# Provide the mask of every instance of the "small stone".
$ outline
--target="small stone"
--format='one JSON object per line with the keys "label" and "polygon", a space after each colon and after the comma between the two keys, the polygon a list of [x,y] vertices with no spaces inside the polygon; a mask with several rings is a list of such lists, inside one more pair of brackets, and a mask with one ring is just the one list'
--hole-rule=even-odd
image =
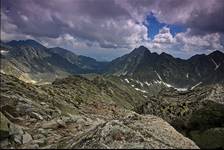
{"label": "small stone", "polygon": [[39,133],[42,133],[38,135],[40,136],[38,137],[44,137],[48,135],[49,130],[47,129],[43,129],[41,127],[39,131],[38,129]]}
{"label": "small stone", "polygon": [[22,135],[14,135],[13,138],[14,142],[18,144],[22,144]]}
{"label": "small stone", "polygon": [[45,139],[46,138],[41,138],[43,139],[34,140],[33,143],[35,144],[42,145],[46,142]]}
{"label": "small stone", "polygon": [[82,118],[78,118],[80,119],[77,119],[76,123],[79,124],[85,124],[86,121]]}
{"label": "small stone", "polygon": [[37,119],[33,118],[32,117],[29,121],[33,123],[37,122]]}
{"label": "small stone", "polygon": [[57,122],[60,128],[61,127],[66,127],[66,124],[63,120],[59,119],[58,118]]}
{"label": "small stone", "polygon": [[41,134],[37,134],[33,135],[33,139],[35,139],[36,140],[45,138],[46,131],[44,129],[42,132],[41,130]]}
{"label": "small stone", "polygon": [[69,117],[67,117],[63,116],[62,119],[65,123],[72,123],[72,119]]}
{"label": "small stone", "polygon": [[32,140],[32,136],[26,132],[22,137],[23,144],[25,144],[31,141]]}
{"label": "small stone", "polygon": [[32,117],[39,120],[43,120],[44,118],[39,114],[35,112],[33,112],[31,113],[31,117]]}
{"label": "small stone", "polygon": [[45,129],[57,129],[58,127],[58,123],[54,120],[47,122],[42,125],[42,128]]}
{"label": "small stone", "polygon": [[48,105],[44,102],[39,103],[42,105]]}

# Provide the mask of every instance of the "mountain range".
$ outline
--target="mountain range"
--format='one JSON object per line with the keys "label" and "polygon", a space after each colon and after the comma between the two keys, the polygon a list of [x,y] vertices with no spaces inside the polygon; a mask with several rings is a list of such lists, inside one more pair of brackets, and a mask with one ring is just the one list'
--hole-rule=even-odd
{"label": "mountain range", "polygon": [[113,60],[110,62],[99,62],[92,58],[80,55],[77,55],[70,51],[59,47],[51,48],[47,48],[33,40],[27,40],[25,41],[13,41],[6,43],[1,43],[1,57],[2,63],[1,72],[13,75],[25,81],[39,83],[46,81],[52,81],[56,78],[64,77],[73,74],[87,74],[91,73],[104,74],[109,74],[131,78],[141,81],[151,83],[159,81],[178,88],[189,88],[199,84],[205,84],[224,83],[224,53],[218,50],[213,52],[208,55],[203,54],[201,55],[196,55],[186,60],[174,57],[164,52],[160,54],[150,52],[146,47],[142,46],[136,48],[130,53]]}
{"label": "mountain range", "polygon": [[142,46],[135,49],[130,53],[114,60],[108,65],[107,70],[108,72],[113,74],[131,77],[142,81],[146,81],[150,82],[157,81],[162,81],[171,85],[181,88],[188,88],[199,83],[209,84],[218,82],[223,83],[224,79],[224,54],[219,51],[215,51],[208,55],[196,55],[187,60],[176,58],[170,55],[163,52],[160,55],[156,53],[152,53],[146,48]]}
{"label": "mountain range", "polygon": [[224,130],[224,54],[220,51],[215,51],[207,55],[196,55],[186,60],[174,57],[165,53],[157,54],[142,46],[136,48],[130,53],[115,59],[110,62],[99,62],[92,58],[75,54],[68,50],[59,47],[48,48],[33,40],[13,41],[6,43],[1,42],[1,71],[0,75],[1,83],[0,94],[1,98],[0,109],[1,120],[0,125],[0,148],[68,148],[143,148],[147,149],[156,148],[188,148],[192,149],[203,148],[223,148]]}

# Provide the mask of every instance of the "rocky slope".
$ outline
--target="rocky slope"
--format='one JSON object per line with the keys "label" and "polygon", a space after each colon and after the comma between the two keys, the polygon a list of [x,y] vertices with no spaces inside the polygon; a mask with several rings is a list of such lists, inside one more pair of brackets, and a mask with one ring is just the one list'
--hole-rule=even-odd
{"label": "rocky slope", "polygon": [[[126,93],[122,89],[116,90],[113,82],[109,80],[108,87],[100,88],[97,86],[103,84],[101,79],[89,80],[79,76],[70,77],[65,79],[57,80],[50,85],[41,85],[41,86],[29,84],[19,80],[12,76],[1,74],[1,127],[0,131],[1,135],[0,147],[3,148],[198,148],[192,141],[184,137],[166,122],[159,118],[151,115],[143,116],[135,113],[129,109],[125,109],[119,102],[123,97],[121,96]],[[110,94],[105,91],[110,87],[110,91],[121,91],[120,94]],[[136,103],[129,103],[131,107]]]}
{"label": "rocky slope", "polygon": [[175,128],[180,132],[193,140],[202,148],[224,148],[223,142],[224,138],[224,131],[223,133],[224,125],[224,89],[224,85],[208,85],[210,86],[196,87],[195,89],[187,91],[176,91],[173,89],[165,89],[161,90],[158,96],[150,97],[146,103],[138,107],[136,111],[141,114],[152,114],[160,117],[167,121]]}

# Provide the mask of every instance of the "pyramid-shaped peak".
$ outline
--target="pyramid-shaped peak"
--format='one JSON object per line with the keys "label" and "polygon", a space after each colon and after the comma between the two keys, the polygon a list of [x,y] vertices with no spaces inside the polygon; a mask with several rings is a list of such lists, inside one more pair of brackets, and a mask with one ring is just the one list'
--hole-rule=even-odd
{"label": "pyramid-shaped peak", "polygon": [[142,46],[140,46],[136,49],[147,51],[149,51],[149,49],[144,46],[140,45]]}
{"label": "pyramid-shaped peak", "polygon": [[132,52],[132,53],[137,54],[141,54],[147,52],[151,53],[150,52],[149,49],[144,46],[139,46],[141,47],[135,48]]}

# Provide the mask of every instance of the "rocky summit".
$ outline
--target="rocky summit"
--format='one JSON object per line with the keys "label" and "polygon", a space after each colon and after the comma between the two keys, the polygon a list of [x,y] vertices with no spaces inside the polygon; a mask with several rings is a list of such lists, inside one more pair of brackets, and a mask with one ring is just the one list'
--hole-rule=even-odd
{"label": "rocky summit", "polygon": [[100,62],[88,57],[77,55],[63,48],[48,48],[33,40],[25,41],[13,41],[6,43],[1,43],[1,71],[0,75],[1,83],[0,93],[1,99],[0,106],[1,110],[0,135],[0,148],[49,149],[61,148],[65,149],[87,149],[91,148],[102,149],[188,149],[211,148],[224,148],[224,79],[224,53],[216,51],[208,55],[196,55],[187,60],[177,58],[165,53],[158,54],[150,52],[146,47],[141,46],[130,53],[109,62]]}

